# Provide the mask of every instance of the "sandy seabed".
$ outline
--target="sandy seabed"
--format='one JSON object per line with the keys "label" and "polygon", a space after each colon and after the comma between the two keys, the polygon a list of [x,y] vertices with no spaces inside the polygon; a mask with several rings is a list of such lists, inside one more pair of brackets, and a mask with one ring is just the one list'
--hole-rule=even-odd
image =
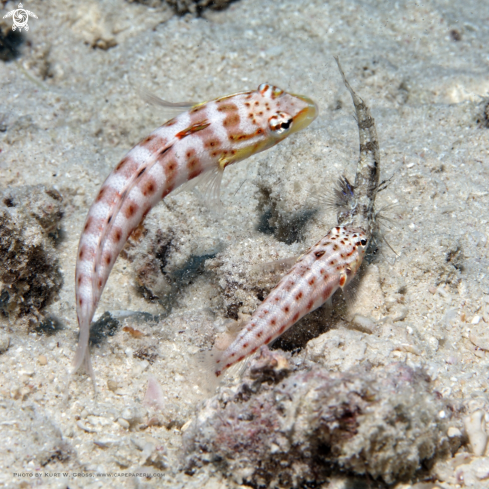
{"label": "sandy seabed", "polygon": [[[298,254],[317,241],[336,223],[335,211],[317,205],[315,195],[329,193],[342,173],[353,179],[358,153],[358,132],[349,95],[344,87],[332,55],[339,56],[351,84],[373,111],[380,143],[382,176],[390,182],[376,199],[385,225],[375,253],[363,271],[354,298],[345,304],[341,297],[303,319],[276,346],[296,352],[286,361],[316,364],[338,376],[360,365],[379,372],[398,361],[413,371],[421,367],[429,377],[427,392],[449,407],[433,415],[430,427],[446,447],[428,461],[420,459],[413,474],[398,480],[385,473],[332,464],[331,475],[316,482],[321,488],[382,487],[387,482],[399,488],[489,487],[489,449],[487,458],[489,315],[489,98],[489,3],[482,1],[278,1],[241,0],[220,11],[203,9],[200,17],[175,15],[171,7],[159,2],[31,0],[23,6],[36,14],[20,41],[17,53],[4,47],[0,64],[0,122],[1,242],[15,242],[16,248],[5,248],[1,266],[0,383],[0,484],[9,487],[260,487],[260,480],[244,469],[234,474],[209,458],[190,470],[181,440],[209,392],[206,373],[193,359],[201,349],[208,348],[230,320],[250,315],[276,282],[256,265]],[[218,217],[208,209],[198,192],[183,192],[158,205],[118,259],[99,304],[96,319],[109,312],[101,322],[99,344],[91,348],[99,393],[95,399],[89,378],[79,374],[71,384],[67,403],[63,399],[77,341],[74,283],[77,244],[87,211],[104,179],[129,149],[172,115],[143,102],[138,92],[146,89],[169,101],[192,100],[198,102],[257,87],[265,81],[316,100],[321,114],[310,127],[270,150],[225,170],[222,197],[225,213]],[[161,386],[162,394],[150,407],[143,401],[150,377]],[[220,392],[236,392],[240,378],[226,378]],[[42,278],[41,297],[32,297],[32,280]],[[33,273],[20,286],[17,279],[30,266]],[[3,19],[1,25],[5,41],[12,19]],[[3,2],[2,15],[18,6]],[[269,487],[292,487],[290,480]],[[153,479],[129,475],[154,473]]]}

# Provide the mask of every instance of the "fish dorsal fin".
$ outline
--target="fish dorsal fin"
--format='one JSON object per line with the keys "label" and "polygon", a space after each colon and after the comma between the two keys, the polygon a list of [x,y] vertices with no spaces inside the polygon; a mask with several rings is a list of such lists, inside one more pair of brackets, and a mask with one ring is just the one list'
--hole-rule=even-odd
{"label": "fish dorsal fin", "polygon": [[166,109],[171,109],[179,111],[183,111],[188,110],[193,107],[197,103],[187,101],[181,102],[170,102],[163,99],[159,97],[153,93],[147,90],[143,89],[139,89],[139,94],[142,99],[147,103],[151,105],[158,106],[162,107]]}
{"label": "fish dorsal fin", "polygon": [[188,110],[197,104],[188,101],[180,102],[170,102],[163,99],[157,96],[151,92],[144,89],[136,89],[141,99],[148,104],[153,107],[157,107],[162,111],[158,113],[160,113],[164,118],[171,119]]}

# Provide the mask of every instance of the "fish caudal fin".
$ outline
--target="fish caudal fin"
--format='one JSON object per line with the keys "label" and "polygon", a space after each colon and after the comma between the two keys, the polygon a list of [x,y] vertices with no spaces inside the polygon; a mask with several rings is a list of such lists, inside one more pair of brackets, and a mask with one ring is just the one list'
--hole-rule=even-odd
{"label": "fish caudal fin", "polygon": [[88,322],[80,323],[80,334],[77,348],[73,362],[73,370],[70,376],[71,377],[83,366],[86,373],[90,375],[95,391],[96,389],[95,375],[92,366],[89,345],[89,340],[90,330]]}

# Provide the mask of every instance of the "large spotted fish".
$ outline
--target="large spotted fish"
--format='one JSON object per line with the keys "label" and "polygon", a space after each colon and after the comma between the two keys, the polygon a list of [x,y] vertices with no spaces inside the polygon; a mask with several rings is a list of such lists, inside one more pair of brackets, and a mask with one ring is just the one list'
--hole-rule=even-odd
{"label": "large spotted fish", "polygon": [[321,306],[340,288],[344,288],[356,274],[362,262],[368,242],[367,234],[363,230],[350,227],[335,227],[322,239],[305,253],[282,279],[252,315],[247,324],[225,351],[220,353],[215,348],[212,353],[215,363],[214,373],[218,376],[225,370],[254,352],[261,346],[269,343],[281,335],[305,315]]}
{"label": "large spotted fish", "polygon": [[157,129],[130,151],[119,163],[105,181],[89,211],[79,243],[76,270],[76,302],[80,336],[74,363],[75,371],[83,364],[94,380],[88,347],[90,324],[113,265],[128,238],[154,205],[179,186],[191,180],[205,185],[211,198],[218,201],[221,178],[225,167],[273,146],[290,135],[308,126],[317,117],[317,105],[308,98],[287,93],[276,87],[263,83],[257,90],[234,94],[194,106]]}

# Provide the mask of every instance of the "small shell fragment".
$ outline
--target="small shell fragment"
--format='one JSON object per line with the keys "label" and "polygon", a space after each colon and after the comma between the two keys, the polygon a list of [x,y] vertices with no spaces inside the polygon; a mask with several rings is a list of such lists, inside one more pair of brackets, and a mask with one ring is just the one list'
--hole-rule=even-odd
{"label": "small shell fragment", "polygon": [[115,392],[120,387],[117,381],[113,380],[114,379],[109,379],[107,382],[107,386],[110,391]]}
{"label": "small shell fragment", "polygon": [[119,418],[117,421],[120,426],[126,429],[129,429],[130,427],[130,423],[124,419],[123,418]]}
{"label": "small shell fragment", "polygon": [[484,416],[484,412],[482,410],[478,410],[463,419],[465,427],[469,439],[473,455],[479,456],[483,455],[485,451],[487,443],[487,435],[485,432],[483,421]]}
{"label": "small shell fragment", "polygon": [[484,350],[489,351],[489,331],[487,331],[485,327],[481,328],[474,328],[469,334],[469,338],[472,343],[476,346]]}
{"label": "small shell fragment", "polygon": [[1,354],[7,351],[9,347],[10,343],[10,339],[8,335],[3,333],[0,333],[0,354]]}
{"label": "small shell fragment", "polygon": [[82,430],[88,433],[97,433],[97,430],[84,424],[81,420],[80,420],[76,422],[76,425]]}
{"label": "small shell fragment", "polygon": [[136,338],[140,338],[146,335],[142,332],[129,326],[126,326],[122,328],[124,332],[125,332],[129,333],[132,337]]}

